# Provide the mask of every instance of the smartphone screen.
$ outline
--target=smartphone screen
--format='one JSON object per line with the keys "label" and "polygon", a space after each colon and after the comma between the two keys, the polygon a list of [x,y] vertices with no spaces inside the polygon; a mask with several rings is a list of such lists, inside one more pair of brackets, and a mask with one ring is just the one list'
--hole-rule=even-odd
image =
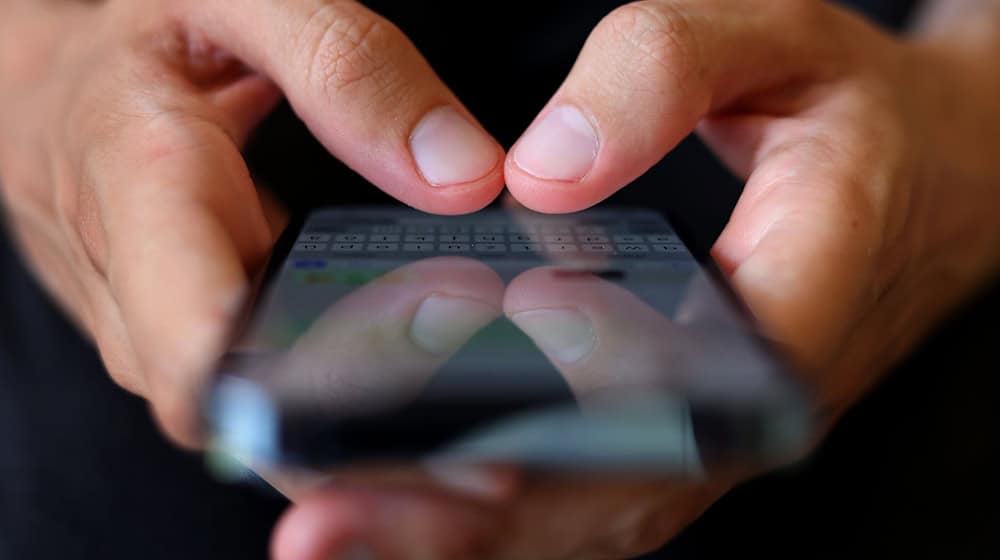
{"label": "smartphone screen", "polygon": [[278,246],[238,336],[219,368],[205,405],[214,450],[253,464],[325,468],[353,461],[438,458],[508,463],[544,469],[641,470],[693,475],[730,461],[767,461],[797,453],[810,433],[805,390],[710,263],[698,263],[660,213],[640,208],[600,208],[569,215],[546,215],[498,208],[458,217],[435,216],[397,207],[336,207],[316,210],[291,225]]}

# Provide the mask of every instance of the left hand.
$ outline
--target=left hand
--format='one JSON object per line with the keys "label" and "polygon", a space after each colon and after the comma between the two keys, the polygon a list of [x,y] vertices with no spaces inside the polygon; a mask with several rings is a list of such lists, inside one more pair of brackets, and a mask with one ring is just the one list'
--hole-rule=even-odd
{"label": "left hand", "polygon": [[[890,37],[844,10],[825,3],[763,0],[651,0],[627,5],[606,17],[591,35],[570,76],[508,156],[505,173],[510,192],[525,206],[545,212],[571,212],[595,204],[645,171],[694,129],[734,171],[747,179],[746,189],[713,252],[735,287],[772,338],[780,342],[817,391],[816,415],[827,427],[944,316],[992,276],[1000,263],[1000,234],[996,220],[1000,175],[989,139],[998,130],[996,100],[960,51]],[[367,548],[380,558],[568,559],[626,557],[647,551],[667,541],[737,481],[736,477],[706,484],[640,480],[529,482],[505,500],[484,500],[422,485],[335,484],[303,500],[283,519],[274,542],[278,559],[323,560]]]}

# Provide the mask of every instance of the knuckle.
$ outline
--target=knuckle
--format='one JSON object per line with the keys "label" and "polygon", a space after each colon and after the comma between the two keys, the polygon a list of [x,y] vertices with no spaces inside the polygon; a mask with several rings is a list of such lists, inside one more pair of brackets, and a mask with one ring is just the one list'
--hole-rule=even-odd
{"label": "knuckle", "polygon": [[[149,165],[190,153],[196,153],[208,147],[203,136],[197,133],[199,125],[203,122],[200,116],[180,110],[168,109],[159,109],[159,111],[139,119],[120,134],[125,146],[119,147],[131,158],[145,165]],[[190,185],[178,185],[179,189]]]}
{"label": "knuckle", "polygon": [[305,29],[301,35],[303,43],[298,52],[306,53],[301,59],[308,63],[307,76],[308,82],[329,97],[337,96],[345,90],[364,84],[378,88],[388,87],[392,72],[387,72],[394,52],[403,41],[401,31],[387,21],[353,4],[336,2],[326,2],[310,17]]}
{"label": "knuckle", "polygon": [[33,203],[32,210],[37,219],[42,219],[63,242],[69,243],[74,265],[86,268],[88,259],[96,270],[102,261],[103,249],[99,223],[95,216],[96,206],[92,194],[86,190],[86,159],[71,138],[67,138],[60,127],[53,127],[36,138],[35,148],[43,157],[35,159],[32,170],[37,178],[29,184],[24,185],[34,192],[12,193],[17,197]]}
{"label": "knuckle", "polygon": [[689,16],[680,8],[670,3],[645,0],[624,5],[610,13],[599,25],[595,32],[602,43],[609,43],[620,50],[623,45],[626,50],[625,63],[635,71],[661,82],[665,88],[684,88],[692,78],[697,76],[699,55],[697,39]]}
{"label": "knuckle", "polygon": [[59,180],[53,185],[54,193],[53,208],[56,222],[64,233],[77,245],[81,254],[81,265],[88,266],[102,276],[105,276],[108,259],[108,248],[99,212],[99,204],[88,173],[83,171],[75,173],[62,173],[61,175],[73,177]]}

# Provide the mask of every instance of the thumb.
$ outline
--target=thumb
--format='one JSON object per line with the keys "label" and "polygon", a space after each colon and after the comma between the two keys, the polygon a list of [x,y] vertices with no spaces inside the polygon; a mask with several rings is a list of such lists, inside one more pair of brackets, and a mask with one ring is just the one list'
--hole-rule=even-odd
{"label": "thumb", "polygon": [[527,207],[544,212],[571,212],[596,204],[646,171],[686,136],[704,116],[725,109],[749,92],[762,91],[830,71],[834,61],[843,59],[838,43],[828,36],[830,15],[843,16],[819,2],[728,2],[721,0],[649,0],[626,5],[609,14],[590,35],[569,76],[511,151],[506,161],[506,178],[512,194]]}

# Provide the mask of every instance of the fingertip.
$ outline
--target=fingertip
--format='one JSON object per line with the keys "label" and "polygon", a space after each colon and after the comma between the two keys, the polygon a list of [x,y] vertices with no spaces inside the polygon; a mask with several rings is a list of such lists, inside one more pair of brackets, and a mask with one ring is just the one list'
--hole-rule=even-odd
{"label": "fingertip", "polygon": [[431,110],[418,122],[409,138],[409,147],[415,163],[425,181],[433,187],[444,188],[449,186],[473,183],[485,177],[497,169],[498,162],[502,160],[503,151],[494,139],[477,124],[451,106],[446,105]]}
{"label": "fingertip", "polygon": [[[504,188],[504,151],[494,140],[490,139],[491,149],[496,151],[489,161],[490,168],[469,181],[446,184],[436,184],[432,181],[445,176],[444,170],[429,178],[422,172],[416,157],[406,143],[394,144],[388,148],[376,149],[365,155],[363,160],[355,162],[351,166],[369,182],[406,205],[425,212],[442,215],[460,215],[478,211],[493,202]],[[439,146],[433,154],[429,153],[435,148],[424,148],[428,153],[421,153],[427,166],[427,160],[438,162],[448,161],[453,156],[443,147]]]}
{"label": "fingertip", "polygon": [[599,161],[589,175],[579,180],[567,181],[540,178],[521,167],[513,155],[520,147],[516,146],[506,158],[504,172],[508,190],[519,203],[536,212],[556,214],[578,212],[600,203],[636,177],[631,175],[626,177],[612,170],[620,167],[631,167],[627,161],[613,154],[602,153]]}
{"label": "fingertip", "polygon": [[518,203],[531,210],[543,213],[567,213],[581,210],[590,206],[589,197],[581,195],[578,183],[562,183],[541,179],[532,175],[521,168],[513,158],[512,153],[506,157],[504,173],[507,187],[510,194]]}
{"label": "fingertip", "polygon": [[511,152],[511,160],[521,169],[539,179],[569,183],[579,182],[590,174],[597,160],[602,144],[592,117],[587,116],[576,104],[560,103],[543,112],[519,140]]}
{"label": "fingertip", "polygon": [[[387,186],[383,187],[387,192],[407,204],[421,211],[442,215],[460,215],[475,212],[487,206],[497,198],[504,188],[504,174],[503,169],[504,151],[496,144],[496,158],[490,169],[485,175],[468,182],[445,185],[435,185],[418,172],[414,163],[416,177],[412,182],[412,187],[405,189],[391,186],[395,184],[390,180],[380,180],[378,184]],[[447,153],[436,157],[446,158]]]}

